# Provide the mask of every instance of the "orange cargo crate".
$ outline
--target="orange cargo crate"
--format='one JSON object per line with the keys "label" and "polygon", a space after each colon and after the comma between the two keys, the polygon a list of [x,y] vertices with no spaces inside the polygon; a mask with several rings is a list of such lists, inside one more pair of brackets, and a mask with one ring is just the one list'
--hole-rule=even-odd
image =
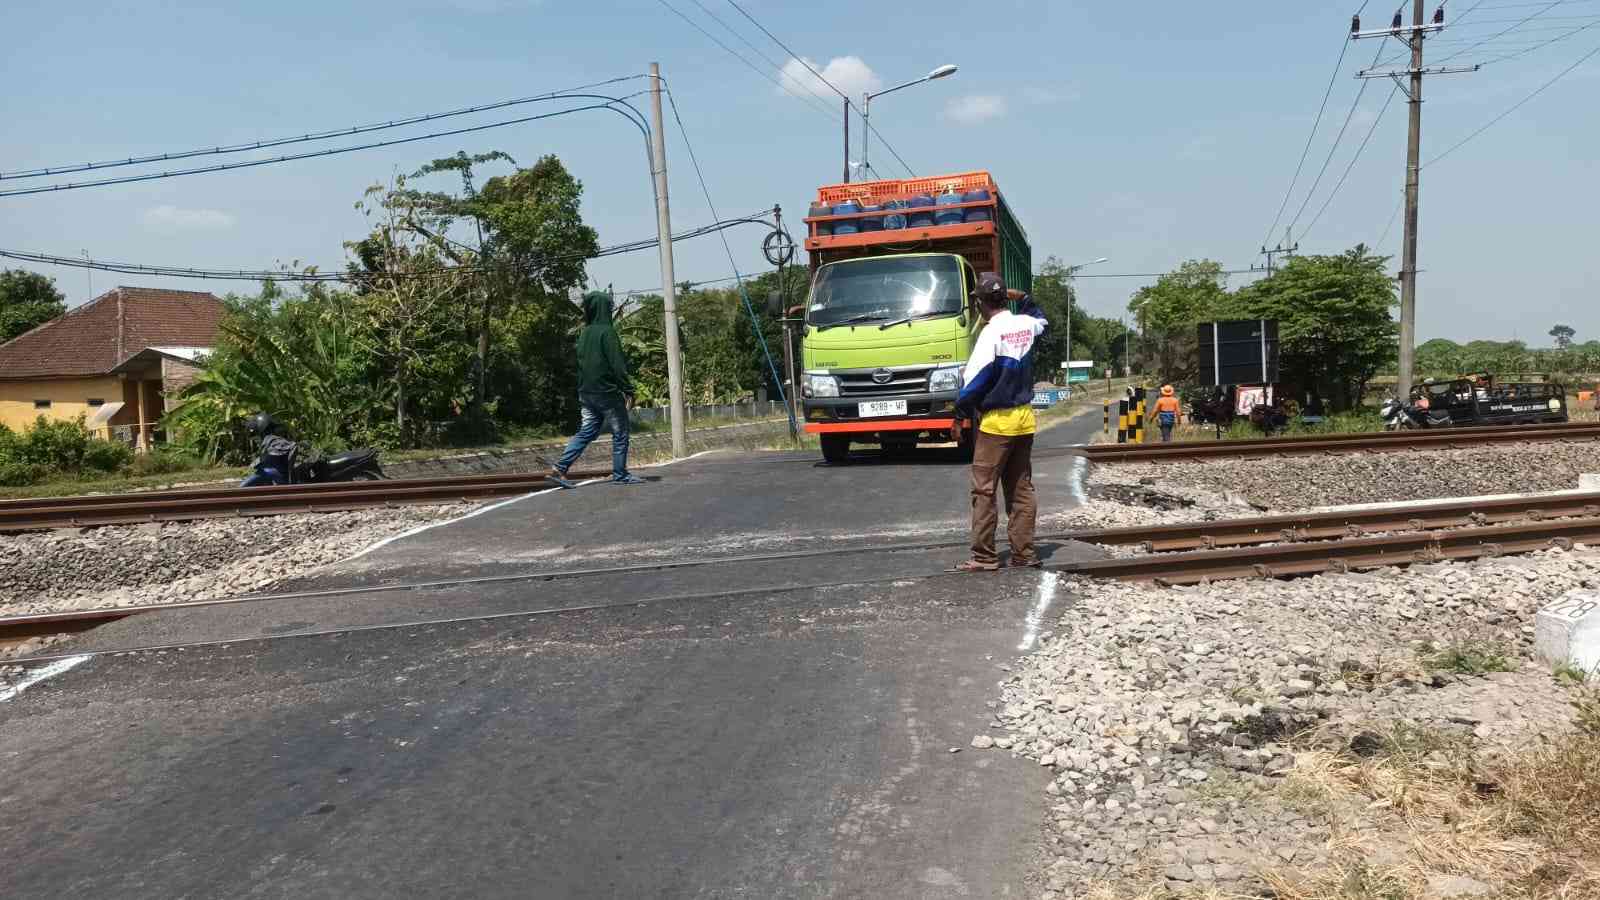
{"label": "orange cargo crate", "polygon": [[988,172],[979,171],[913,179],[885,180],[824,186],[818,189],[818,202],[832,205],[852,200],[869,204],[880,205],[887,200],[908,198],[920,194],[938,195],[953,190],[960,192],[983,189],[993,192],[998,189]]}

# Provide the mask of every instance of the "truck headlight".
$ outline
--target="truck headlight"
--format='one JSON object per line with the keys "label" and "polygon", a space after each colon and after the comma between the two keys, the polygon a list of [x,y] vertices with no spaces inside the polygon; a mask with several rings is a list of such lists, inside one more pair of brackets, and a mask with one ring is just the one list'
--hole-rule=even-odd
{"label": "truck headlight", "polygon": [[929,387],[930,391],[938,392],[960,390],[963,366],[948,366],[935,369],[929,376]]}
{"label": "truck headlight", "polygon": [[836,398],[840,396],[838,379],[830,375],[815,375],[807,374],[805,381],[805,395],[810,397],[825,398]]}

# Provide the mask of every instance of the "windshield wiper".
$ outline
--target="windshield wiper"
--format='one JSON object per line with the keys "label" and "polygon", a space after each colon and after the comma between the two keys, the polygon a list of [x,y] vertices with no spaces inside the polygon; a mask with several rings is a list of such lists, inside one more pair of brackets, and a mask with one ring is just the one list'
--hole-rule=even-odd
{"label": "windshield wiper", "polygon": [[878,321],[883,317],[873,314],[860,314],[848,318],[820,325],[817,328],[818,332],[827,330],[833,327],[856,324],[872,321]]}
{"label": "windshield wiper", "polygon": [[946,312],[936,311],[906,316],[883,324],[879,326],[880,330],[884,330],[902,324],[907,324],[913,321],[922,319],[957,314],[954,312]]}

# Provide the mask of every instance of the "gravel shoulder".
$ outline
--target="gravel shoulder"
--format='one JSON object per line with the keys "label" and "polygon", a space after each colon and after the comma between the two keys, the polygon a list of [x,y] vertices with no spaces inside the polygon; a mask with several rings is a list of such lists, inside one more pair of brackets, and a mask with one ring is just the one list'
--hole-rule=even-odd
{"label": "gravel shoulder", "polygon": [[[1270,889],[1283,897],[1336,896],[1289,891],[1285,886],[1366,865],[1369,857],[1412,873],[1393,877],[1394,897],[1449,896],[1425,892],[1464,872],[1494,879],[1465,867],[1442,872],[1415,864],[1415,823],[1330,793],[1324,786],[1335,761],[1402,747],[1441,770],[1456,751],[1510,759],[1573,731],[1575,705],[1589,694],[1532,659],[1533,613],[1574,587],[1600,587],[1600,549],[1581,545],[1526,556],[1392,568],[1283,581],[1233,581],[1179,588],[1062,577],[1056,588],[1068,605],[1036,651],[1019,659],[993,702],[989,730],[972,736],[971,747],[1025,757],[1048,769],[1046,847],[1039,874],[1041,898],[1257,895]],[[1595,467],[1591,446],[1530,445],[1482,453],[1404,454],[1214,463],[1100,466],[1092,470],[1084,516],[1107,526],[1396,499],[1391,489],[1436,474],[1424,495],[1570,489],[1583,467]]]}

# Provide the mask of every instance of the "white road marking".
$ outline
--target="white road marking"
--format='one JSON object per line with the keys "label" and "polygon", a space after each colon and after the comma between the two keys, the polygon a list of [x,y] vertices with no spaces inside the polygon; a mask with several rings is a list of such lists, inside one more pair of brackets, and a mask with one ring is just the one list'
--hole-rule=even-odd
{"label": "white road marking", "polygon": [[1074,502],[1079,505],[1085,504],[1088,499],[1084,484],[1087,467],[1087,459],[1081,456],[1074,456],[1072,462],[1072,466],[1069,478],[1069,489]]}
{"label": "white road marking", "polygon": [[9,701],[20,695],[33,686],[53,677],[67,672],[90,659],[91,655],[80,655],[54,661],[37,669],[32,670],[15,683],[0,689],[0,703]]}
{"label": "white road marking", "polygon": [[[341,563],[355,560],[399,540],[417,535],[431,529],[457,523],[488,512],[541,495],[566,490],[558,487],[529,493],[484,506],[458,517],[417,527],[381,540],[340,561]],[[659,467],[693,459],[711,453],[722,452],[714,449],[704,451],[682,458],[636,467],[643,469]],[[580,482],[579,486],[603,482],[609,478],[598,478]]]}
{"label": "white road marking", "polygon": [[1059,576],[1052,572],[1044,572],[1041,576],[1035,602],[1025,618],[1025,632],[1022,640],[1017,649],[1023,652],[1031,651],[1037,642],[1040,628],[1044,620],[1044,616],[1053,602],[1059,582]]}

